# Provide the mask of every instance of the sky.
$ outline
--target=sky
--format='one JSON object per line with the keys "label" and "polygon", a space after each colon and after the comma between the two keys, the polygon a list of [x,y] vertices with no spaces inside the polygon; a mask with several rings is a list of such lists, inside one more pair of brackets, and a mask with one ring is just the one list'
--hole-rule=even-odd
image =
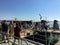
{"label": "sky", "polygon": [[42,19],[52,20],[56,20],[55,19],[60,21],[60,0],[0,0],[0,19],[3,20],[1,19],[8,20],[14,19],[13,20],[16,18],[18,19],[16,20],[40,20],[40,18],[39,13],[42,17]]}

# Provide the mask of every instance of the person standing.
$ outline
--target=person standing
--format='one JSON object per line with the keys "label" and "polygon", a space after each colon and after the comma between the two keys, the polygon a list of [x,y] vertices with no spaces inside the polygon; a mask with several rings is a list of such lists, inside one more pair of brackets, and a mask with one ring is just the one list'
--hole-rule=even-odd
{"label": "person standing", "polygon": [[41,20],[41,30],[47,30],[47,24],[46,20]]}
{"label": "person standing", "polygon": [[2,25],[0,21],[0,33],[2,30]]}
{"label": "person standing", "polygon": [[[5,41],[7,38],[8,28],[8,24],[7,26],[5,19],[2,23],[2,32],[4,33],[2,37],[2,41],[3,39],[5,44]],[[5,38],[6,36],[6,39]]]}
{"label": "person standing", "polygon": [[12,39],[12,35],[14,35],[14,26],[12,22],[10,22],[9,27],[9,32]]}
{"label": "person standing", "polygon": [[20,38],[21,26],[20,25],[16,23],[16,27],[14,29],[14,37],[15,35],[14,40],[14,44],[17,38],[18,40],[18,45],[20,45]]}
{"label": "person standing", "polygon": [[59,28],[58,21],[56,20],[54,20],[53,27],[54,30],[59,30]]}

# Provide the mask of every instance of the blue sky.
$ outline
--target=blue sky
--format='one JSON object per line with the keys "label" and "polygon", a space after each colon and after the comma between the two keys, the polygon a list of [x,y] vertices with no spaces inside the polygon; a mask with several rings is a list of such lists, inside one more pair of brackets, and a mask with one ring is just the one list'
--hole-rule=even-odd
{"label": "blue sky", "polygon": [[13,19],[17,18],[17,20],[39,20],[39,12],[41,14],[43,19],[46,19],[47,16],[47,20],[54,20],[55,19],[60,20],[60,0],[0,0],[0,19]]}

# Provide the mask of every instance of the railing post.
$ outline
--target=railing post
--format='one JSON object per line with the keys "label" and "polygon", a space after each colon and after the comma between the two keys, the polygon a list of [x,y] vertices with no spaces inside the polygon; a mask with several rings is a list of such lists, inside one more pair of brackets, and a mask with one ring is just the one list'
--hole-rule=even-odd
{"label": "railing post", "polygon": [[[25,45],[28,45],[28,41],[24,39],[17,37],[13,35],[11,36],[15,37],[19,39],[18,42],[19,40],[18,44],[19,43],[18,45],[22,45],[22,41],[23,41],[27,44]],[[2,33],[3,34],[7,35],[7,37],[8,45],[10,45],[9,42],[13,43],[13,45],[14,45],[15,41],[15,40],[14,38],[14,42],[13,42],[9,40],[9,35],[11,35],[3,32],[0,33],[3,37]],[[0,44],[3,45],[3,43]],[[21,42],[21,43],[20,44],[20,42]],[[6,45],[6,44],[5,43],[5,45]]]}
{"label": "railing post", "polygon": [[47,45],[47,31],[46,29],[45,33],[46,45]]}
{"label": "railing post", "polygon": [[49,45],[50,45],[52,38],[52,32],[50,32],[50,34]]}
{"label": "railing post", "polygon": [[8,36],[8,40],[7,38],[8,42],[8,45],[9,45],[9,33]]}

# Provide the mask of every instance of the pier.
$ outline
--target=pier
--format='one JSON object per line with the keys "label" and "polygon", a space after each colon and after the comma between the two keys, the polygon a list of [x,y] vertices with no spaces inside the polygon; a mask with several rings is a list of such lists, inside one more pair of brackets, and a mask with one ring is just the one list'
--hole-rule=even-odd
{"label": "pier", "polygon": [[[35,35],[33,34],[33,30],[30,29],[24,29],[24,30],[22,30],[22,32],[21,32],[21,39],[22,39],[22,43],[20,43],[21,45],[27,45],[28,44],[28,45],[36,45],[36,44],[39,44],[39,45],[46,45],[46,44],[42,43],[42,41],[41,42],[39,42],[39,39],[42,39],[42,37],[41,36],[45,36],[45,38],[43,38],[44,39],[47,37],[45,36],[45,32],[47,32],[47,34],[48,36],[51,36],[53,33],[54,35],[60,35],[60,30],[55,30],[55,31],[54,30],[43,30],[43,31],[37,31],[37,32],[40,32],[40,34],[37,35],[36,33]],[[8,43],[8,40],[6,40],[7,41],[6,43],[3,43],[1,42],[1,38],[0,38],[0,45],[8,45],[9,44],[9,45],[12,45],[12,43],[14,43],[14,37],[12,39],[9,39],[10,42]],[[55,45],[59,44],[60,40],[56,42],[56,44]],[[16,45],[18,45],[18,40],[16,41]],[[35,37],[31,37],[32,35],[34,35]],[[35,41],[38,38],[39,38],[37,41]],[[25,38],[25,37],[29,37],[29,38]],[[32,40],[30,39],[29,38],[32,38]],[[29,33],[29,35],[27,35]],[[34,38],[36,38],[35,40]],[[46,39],[45,42],[46,42]],[[26,43],[28,43],[26,44]],[[0,34],[1,35],[1,34]],[[37,37],[36,37],[37,36]],[[34,39],[34,40],[33,39]],[[26,42],[25,42],[26,41]]]}

